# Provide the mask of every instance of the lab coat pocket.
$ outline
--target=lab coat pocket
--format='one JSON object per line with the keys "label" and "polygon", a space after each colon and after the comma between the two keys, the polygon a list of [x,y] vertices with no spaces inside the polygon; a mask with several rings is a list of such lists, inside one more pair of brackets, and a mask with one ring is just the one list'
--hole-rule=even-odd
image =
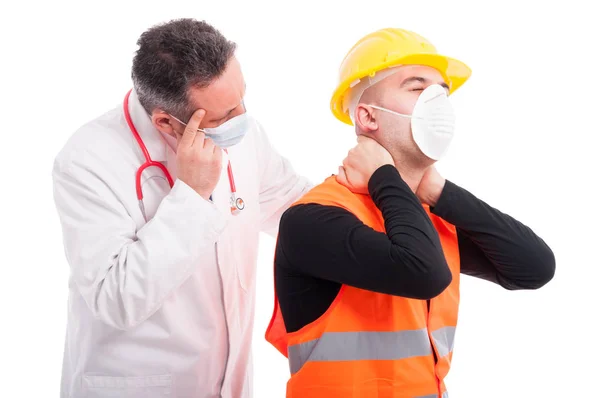
{"label": "lab coat pocket", "polygon": [[82,387],[85,398],[115,398],[119,397],[138,398],[167,398],[172,396],[171,382],[172,378],[168,373],[161,375],[126,377],[103,376],[89,375],[84,375],[82,381]]}

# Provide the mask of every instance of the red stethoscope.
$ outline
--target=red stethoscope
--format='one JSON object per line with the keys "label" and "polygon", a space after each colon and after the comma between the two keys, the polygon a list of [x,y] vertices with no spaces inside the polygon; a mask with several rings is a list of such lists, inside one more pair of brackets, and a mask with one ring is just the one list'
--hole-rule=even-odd
{"label": "red stethoscope", "polygon": [[[158,167],[166,177],[171,188],[173,187],[174,183],[172,178],[168,170],[162,163],[154,161],[151,158],[148,151],[132,121],[128,107],[131,90],[126,95],[123,104],[123,109],[126,121],[145,158],[145,162],[139,167],[136,173],[136,191],[139,205],[145,220],[147,221],[145,209],[143,202],[143,195],[141,181],[143,171],[150,167]],[[230,208],[233,215],[237,214],[244,209],[245,204],[242,198],[237,196],[234,178],[230,161],[228,161],[228,177],[230,185],[230,190],[231,194],[230,199]],[[227,149],[223,150],[227,153]]]}

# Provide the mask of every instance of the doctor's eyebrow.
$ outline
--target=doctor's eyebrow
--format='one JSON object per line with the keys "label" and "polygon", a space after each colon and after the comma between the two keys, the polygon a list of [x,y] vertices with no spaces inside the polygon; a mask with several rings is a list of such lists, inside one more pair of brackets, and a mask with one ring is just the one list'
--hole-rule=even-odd
{"label": "doctor's eyebrow", "polygon": [[235,108],[231,109],[223,116],[219,118],[214,118],[209,121],[212,123],[217,122],[226,118],[238,107],[236,106]]}
{"label": "doctor's eyebrow", "polygon": [[[401,83],[400,87],[404,87],[409,84],[414,82],[418,82],[424,84],[428,83],[429,79],[417,76],[407,78]],[[448,84],[444,82],[437,83],[448,91],[450,89],[449,88]]]}

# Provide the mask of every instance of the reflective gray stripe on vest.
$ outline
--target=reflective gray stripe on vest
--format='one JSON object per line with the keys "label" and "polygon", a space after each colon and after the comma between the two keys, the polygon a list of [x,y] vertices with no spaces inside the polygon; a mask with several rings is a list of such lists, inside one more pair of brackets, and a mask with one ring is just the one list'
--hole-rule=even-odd
{"label": "reflective gray stripe on vest", "polygon": [[[438,394],[432,394],[434,395],[429,395],[417,397],[414,398],[438,398],[439,396]],[[449,398],[447,391],[442,394],[442,398]]]}
{"label": "reflective gray stripe on vest", "polygon": [[455,333],[456,327],[447,326],[439,329],[431,333],[433,339],[439,355],[441,357],[448,355],[453,349]]}
{"label": "reflective gray stripe on vest", "polygon": [[391,332],[334,332],[324,333],[320,338],[288,347],[288,356],[291,374],[296,373],[307,361],[345,361],[368,360],[395,360],[432,354],[431,344],[426,329]]}
{"label": "reflective gray stripe on vest", "polygon": [[[296,373],[307,361],[344,361],[367,360],[396,360],[419,356],[423,356],[432,354],[431,344],[426,327],[422,329],[391,332],[334,332],[324,333],[321,338],[288,347],[288,356],[291,374]],[[431,333],[440,357],[448,355],[453,350],[455,327],[443,327]]]}

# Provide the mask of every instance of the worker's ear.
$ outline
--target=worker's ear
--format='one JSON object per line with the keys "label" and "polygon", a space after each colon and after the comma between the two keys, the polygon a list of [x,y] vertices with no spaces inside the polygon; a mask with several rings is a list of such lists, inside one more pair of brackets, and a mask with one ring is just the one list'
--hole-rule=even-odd
{"label": "worker's ear", "polygon": [[363,104],[359,103],[355,111],[355,126],[365,133],[373,133],[378,130],[379,127],[373,111],[373,108]]}
{"label": "worker's ear", "polygon": [[160,110],[156,110],[152,113],[151,118],[152,122],[155,128],[161,132],[172,136],[176,138],[178,136],[177,132],[179,128],[183,129],[183,126],[177,126],[179,123],[171,116],[167,113]]}

